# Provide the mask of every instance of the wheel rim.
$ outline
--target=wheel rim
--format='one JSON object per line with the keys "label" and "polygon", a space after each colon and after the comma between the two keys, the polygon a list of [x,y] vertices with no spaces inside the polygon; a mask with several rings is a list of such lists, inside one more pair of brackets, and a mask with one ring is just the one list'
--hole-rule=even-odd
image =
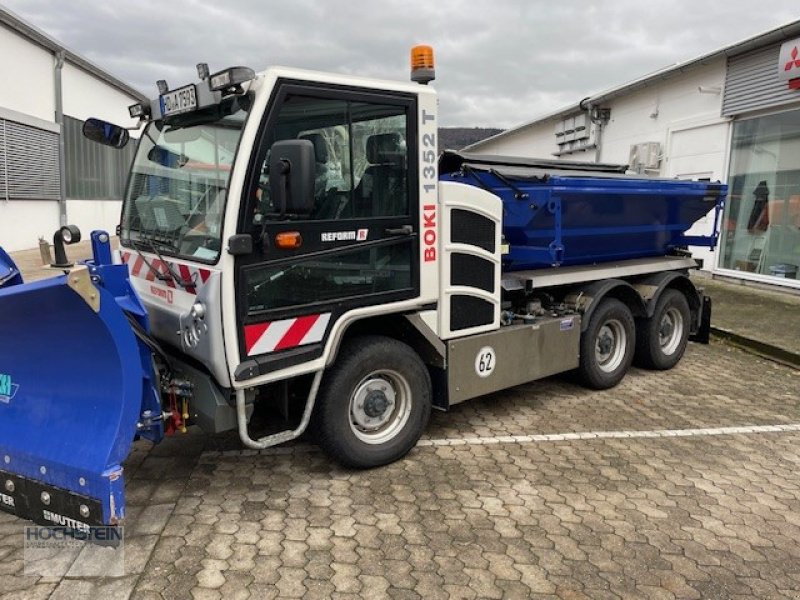
{"label": "wheel rim", "polygon": [[612,319],[605,322],[600,328],[596,338],[595,349],[596,361],[598,366],[603,372],[610,373],[616,371],[623,362],[625,355],[627,344],[627,334],[623,324],[618,320]]}
{"label": "wheel rim", "polygon": [[369,444],[383,444],[393,439],[405,426],[409,420],[411,409],[411,390],[407,379],[397,371],[383,369],[375,371],[366,376],[356,387],[350,399],[349,408],[350,412],[349,419],[351,430],[358,439]]}
{"label": "wheel rim", "polygon": [[658,329],[659,343],[661,350],[664,355],[672,355],[678,348],[683,337],[684,329],[684,321],[683,316],[679,310],[673,307],[668,309],[663,315]]}

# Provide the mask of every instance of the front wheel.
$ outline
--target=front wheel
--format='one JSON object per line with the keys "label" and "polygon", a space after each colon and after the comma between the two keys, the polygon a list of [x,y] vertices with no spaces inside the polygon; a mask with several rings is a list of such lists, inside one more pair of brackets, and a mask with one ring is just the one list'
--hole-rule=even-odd
{"label": "front wheel", "polygon": [[371,468],[392,462],[404,456],[418,441],[426,426],[430,415],[432,393],[429,373],[423,362],[410,347],[394,339],[375,336],[353,338],[340,350],[340,358],[326,375],[314,415],[314,427],[319,445],[333,458],[343,465],[352,468]]}
{"label": "front wheel", "polygon": [[666,370],[675,366],[684,354],[688,341],[691,315],[689,306],[685,295],[676,289],[668,289],[663,292],[658,300],[653,316],[648,319],[639,321],[637,329],[637,344],[635,356],[635,361],[637,365],[647,368],[659,370]]}
{"label": "front wheel", "polygon": [[625,304],[615,298],[605,298],[592,314],[586,330],[582,333],[580,345],[580,360],[577,374],[583,384],[593,389],[608,389],[618,384],[624,376],[632,362],[635,340],[635,325],[631,311]]}

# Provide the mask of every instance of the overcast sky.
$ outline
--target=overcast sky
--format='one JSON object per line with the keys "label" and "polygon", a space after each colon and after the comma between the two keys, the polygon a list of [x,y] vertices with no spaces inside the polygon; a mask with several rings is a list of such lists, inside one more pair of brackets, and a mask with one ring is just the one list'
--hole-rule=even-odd
{"label": "overcast sky", "polygon": [[436,53],[441,125],[509,127],[678,61],[683,61],[800,18],[800,7],[788,0],[729,0],[725,2],[614,0],[590,2],[563,0],[401,0],[349,0],[345,2],[314,0],[230,0],[213,2],[169,0],[0,0],[5,6],[82,55],[150,96],[155,96],[155,80],[164,78],[174,87],[195,79],[195,63],[208,62],[213,70],[240,63],[258,70],[274,64],[395,79],[407,79],[409,47],[420,42],[433,45]]}

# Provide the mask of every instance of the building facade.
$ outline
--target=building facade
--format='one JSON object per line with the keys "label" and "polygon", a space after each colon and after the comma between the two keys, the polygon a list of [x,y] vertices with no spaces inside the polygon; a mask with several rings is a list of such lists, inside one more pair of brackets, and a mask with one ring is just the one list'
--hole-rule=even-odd
{"label": "building facade", "polygon": [[[728,181],[729,195],[720,221],[721,239],[715,252],[696,247],[695,255],[704,260],[704,268],[726,276],[800,289],[800,123],[800,25],[799,21],[589,97],[580,102],[467,147],[467,151],[629,164],[632,170],[645,175]],[[711,233],[715,216],[712,211],[688,233],[700,235]]]}
{"label": "building facade", "polygon": [[0,245],[10,251],[36,247],[39,236],[49,238],[61,224],[74,223],[87,233],[93,229],[101,228],[113,231],[119,221],[121,200],[134,144],[120,151],[90,143],[81,134],[83,121],[91,115],[127,126],[136,124],[129,118],[127,106],[144,99],[140,93],[70,50],[4,8],[0,7],[0,111]]}

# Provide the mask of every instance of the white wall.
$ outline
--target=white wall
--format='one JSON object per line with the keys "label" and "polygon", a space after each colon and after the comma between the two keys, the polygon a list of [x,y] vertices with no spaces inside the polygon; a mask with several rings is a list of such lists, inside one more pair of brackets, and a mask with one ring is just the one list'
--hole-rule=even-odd
{"label": "white wall", "polygon": [[[0,24],[0,107],[20,114],[15,117],[30,123],[29,117],[55,123],[55,87],[54,78],[55,58],[52,53]],[[138,100],[99,78],[66,61],[62,71],[62,92],[64,114],[82,120],[94,116],[125,126],[136,125],[129,117],[127,107]],[[39,236],[51,239],[53,233],[59,226],[59,207],[56,201],[0,200],[0,245],[9,251],[36,247]],[[67,200],[67,221],[79,226],[86,236],[92,229],[104,229],[113,232],[119,221],[121,201],[79,200]]]}
{"label": "white wall", "polygon": [[[725,59],[719,59],[707,65],[701,66],[611,100],[602,105],[611,109],[611,118],[602,133],[600,156],[602,162],[627,164],[631,145],[643,142],[660,142],[664,149],[668,141],[668,132],[673,123],[719,117],[721,109],[721,94],[700,93],[698,87],[722,89],[725,75]],[[492,153],[552,159],[558,150],[555,134],[555,124],[560,119],[548,119],[495,139],[476,144],[473,151],[480,153]],[[578,160],[593,161],[596,157],[594,151],[584,151],[562,156],[563,160]],[[595,141],[595,130],[590,141]]]}
{"label": "white wall", "polygon": [[52,53],[27,40],[1,24],[0,27],[0,83],[0,106],[45,120],[54,121],[55,105],[53,68],[54,60]]}
{"label": "white wall", "polygon": [[[699,67],[626,95],[611,100],[608,105],[611,109],[611,119],[604,129],[602,136],[601,161],[606,162],[628,163],[631,145],[643,142],[659,142],[663,149],[667,148],[669,131],[676,123],[703,119],[717,119],[721,112],[722,91],[725,75],[725,59],[719,59],[708,65]],[[718,88],[721,93],[700,93],[699,88]],[[662,163],[661,175],[666,174],[666,158]]]}
{"label": "white wall", "polygon": [[7,252],[36,247],[40,236],[52,241],[53,234],[59,226],[59,212],[58,201],[8,201],[0,200],[0,244]]}
{"label": "white wall", "polygon": [[67,200],[67,213],[69,222],[79,227],[86,240],[90,232],[97,229],[105,230],[114,235],[115,230],[120,221],[122,201],[112,200],[105,201],[91,200]]}
{"label": "white wall", "polygon": [[136,99],[89,73],[67,62],[62,71],[63,109],[65,114],[78,119],[85,120],[91,117],[97,117],[125,127],[135,126],[138,122],[130,119],[127,107],[137,101]]}
{"label": "white wall", "polygon": [[502,155],[553,159],[553,153],[558,150],[554,134],[555,120],[540,122],[520,130],[511,132],[496,139],[491,139],[475,145],[470,151],[482,154],[497,154]]}

